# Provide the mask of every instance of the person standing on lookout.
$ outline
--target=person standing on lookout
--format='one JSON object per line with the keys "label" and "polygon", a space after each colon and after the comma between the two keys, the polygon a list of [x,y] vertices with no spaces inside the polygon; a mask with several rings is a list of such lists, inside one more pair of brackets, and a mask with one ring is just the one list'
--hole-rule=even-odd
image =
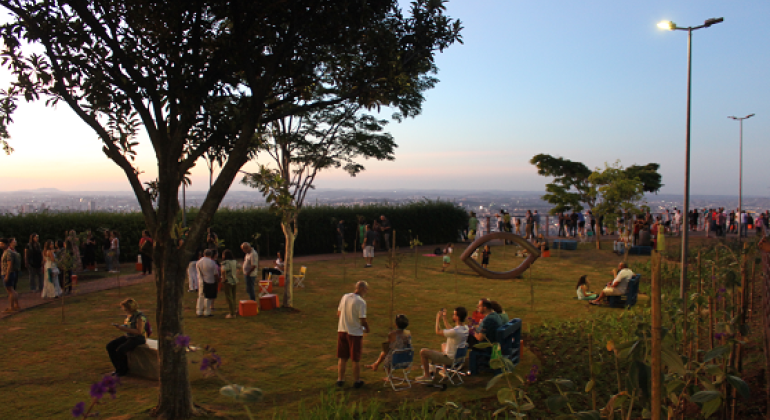
{"label": "person standing on lookout", "polygon": [[391,222],[383,215],[381,215],[381,221],[380,225],[383,239],[383,247],[385,251],[390,251],[390,240],[392,229]]}
{"label": "person standing on lookout", "polygon": [[377,241],[377,233],[373,231],[370,225],[366,225],[366,234],[364,238],[364,243],[362,244],[363,252],[363,256],[366,262],[365,268],[372,267],[375,246]]}
{"label": "person standing on lookout", "polygon": [[371,333],[367,320],[367,305],[363,298],[369,290],[368,282],[360,281],[355,284],[355,291],[344,295],[339,304],[337,313],[338,319],[337,353],[338,361],[338,377],[336,385],[341,388],[344,384],[348,359],[352,359],[354,387],[359,389],[365,384],[360,378],[360,363],[362,352],[363,333]]}

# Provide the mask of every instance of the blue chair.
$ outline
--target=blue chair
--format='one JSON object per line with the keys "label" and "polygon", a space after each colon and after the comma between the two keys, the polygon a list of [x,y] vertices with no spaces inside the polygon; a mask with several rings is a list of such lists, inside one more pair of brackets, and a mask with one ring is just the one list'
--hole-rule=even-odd
{"label": "blue chair", "polygon": [[620,307],[631,308],[636,304],[638,296],[639,286],[641,275],[634,275],[629,281],[624,295],[620,296],[609,296],[607,297],[609,305],[613,307]]}
{"label": "blue chair", "polygon": [[[411,388],[411,383],[408,377],[408,375],[412,367],[414,352],[411,348],[394,350],[391,355],[391,367],[386,367],[387,379],[384,386],[390,385],[394,391],[398,391]],[[398,377],[394,376],[395,370],[401,370],[403,374],[403,377]]]}
{"label": "blue chair", "polygon": [[[520,361],[521,335],[522,322],[520,318],[515,318],[498,328],[496,335],[497,341],[500,345],[502,357],[509,359],[516,366]],[[469,364],[471,374],[476,375],[485,369],[492,370],[497,374],[502,372],[498,370],[489,369],[489,362],[491,358],[491,349],[477,349],[473,348],[471,353]]]}
{"label": "blue chair", "polygon": [[[443,366],[445,374],[438,383],[448,380],[453,385],[463,384],[464,382],[462,378],[466,373],[461,370],[468,353],[468,349],[467,345],[462,347],[457,348],[452,364],[447,366]],[[441,367],[431,364],[430,366],[434,374],[438,374],[438,369]]]}

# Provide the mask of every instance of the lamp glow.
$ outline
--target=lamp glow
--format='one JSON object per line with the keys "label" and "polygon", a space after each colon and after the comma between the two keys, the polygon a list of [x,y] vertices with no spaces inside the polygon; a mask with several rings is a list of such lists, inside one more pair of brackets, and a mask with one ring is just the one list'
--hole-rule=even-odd
{"label": "lamp glow", "polygon": [[669,30],[673,30],[675,26],[675,25],[673,22],[669,21],[662,21],[657,24],[657,25],[660,29]]}

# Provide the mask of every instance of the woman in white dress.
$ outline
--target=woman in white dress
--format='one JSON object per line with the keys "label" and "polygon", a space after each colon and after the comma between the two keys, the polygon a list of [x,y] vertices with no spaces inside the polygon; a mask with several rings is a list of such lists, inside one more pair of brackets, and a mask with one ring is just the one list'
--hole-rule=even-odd
{"label": "woman in white dress", "polygon": [[44,282],[41,298],[55,298],[61,296],[61,290],[58,278],[59,271],[55,261],[53,241],[50,240],[45,243],[43,252],[44,266]]}

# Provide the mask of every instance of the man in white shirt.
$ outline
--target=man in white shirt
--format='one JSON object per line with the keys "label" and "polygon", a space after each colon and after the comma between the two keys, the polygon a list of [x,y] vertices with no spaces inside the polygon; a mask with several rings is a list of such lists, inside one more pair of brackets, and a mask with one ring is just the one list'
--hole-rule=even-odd
{"label": "man in white shirt", "polygon": [[211,307],[212,301],[216,299],[217,293],[219,270],[218,266],[211,258],[213,254],[212,250],[208,249],[204,251],[204,256],[196,264],[198,275],[200,282],[196,313],[198,317],[206,316],[208,317],[212,316],[211,311]]}
{"label": "man in white shirt", "polygon": [[603,289],[599,296],[594,300],[589,302],[590,304],[597,305],[607,296],[621,296],[625,294],[629,281],[634,275],[633,271],[627,267],[627,263],[621,262],[617,269],[613,270],[614,280],[606,285],[608,286]]}
{"label": "man in white shirt", "polygon": [[367,306],[363,298],[369,290],[368,282],[359,280],[356,284],[354,293],[344,295],[339,303],[337,315],[339,319],[338,329],[337,355],[338,359],[338,378],[336,385],[341,388],[344,384],[346,369],[348,359],[352,359],[354,387],[360,389],[364,384],[360,377],[360,364],[362,348],[363,333],[370,333],[366,313]]}
{"label": "man in white shirt", "polygon": [[256,275],[258,271],[258,255],[255,249],[247,242],[245,242],[240,246],[245,255],[243,265],[242,267],[246,285],[246,290],[251,300],[256,301],[255,284]]}
{"label": "man in white shirt", "polygon": [[[431,361],[436,365],[452,365],[458,348],[466,346],[469,332],[468,327],[464,325],[465,320],[467,316],[467,310],[463,307],[457,307],[454,311],[452,319],[455,325],[454,328],[449,328],[446,316],[446,310],[439,311],[436,318],[435,331],[437,335],[448,338],[446,342],[442,344],[442,351],[437,351],[424,348],[420,351],[421,364],[423,368],[423,376],[415,379],[416,381],[425,382],[432,380],[429,375],[429,365]],[[440,329],[440,319],[443,319],[444,325],[446,329]]]}

